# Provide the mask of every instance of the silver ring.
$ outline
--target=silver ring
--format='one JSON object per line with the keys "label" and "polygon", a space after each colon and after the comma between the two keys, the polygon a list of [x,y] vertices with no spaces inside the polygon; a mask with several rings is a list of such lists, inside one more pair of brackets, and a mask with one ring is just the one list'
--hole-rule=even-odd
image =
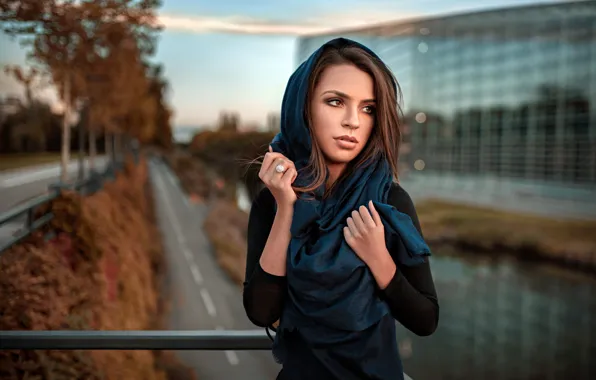
{"label": "silver ring", "polygon": [[275,167],[276,172],[281,173],[283,173],[285,171],[285,167],[281,164],[280,164]]}

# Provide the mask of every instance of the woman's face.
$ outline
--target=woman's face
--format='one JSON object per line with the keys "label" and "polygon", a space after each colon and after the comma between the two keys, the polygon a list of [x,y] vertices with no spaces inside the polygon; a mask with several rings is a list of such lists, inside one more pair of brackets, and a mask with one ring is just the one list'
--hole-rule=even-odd
{"label": "woman's face", "polygon": [[355,158],[363,149],[373,130],[375,109],[374,84],[370,75],[351,64],[329,66],[323,72],[310,102],[310,106],[313,134],[329,165],[346,164]]}

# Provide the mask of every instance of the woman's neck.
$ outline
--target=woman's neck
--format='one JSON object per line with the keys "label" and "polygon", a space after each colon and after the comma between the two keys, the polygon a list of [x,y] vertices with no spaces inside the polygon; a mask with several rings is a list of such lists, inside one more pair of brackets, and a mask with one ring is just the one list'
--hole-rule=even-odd
{"label": "woman's neck", "polygon": [[347,165],[344,163],[327,163],[327,165],[329,172],[329,176],[327,180],[326,187],[328,189],[336,182],[345,170]]}

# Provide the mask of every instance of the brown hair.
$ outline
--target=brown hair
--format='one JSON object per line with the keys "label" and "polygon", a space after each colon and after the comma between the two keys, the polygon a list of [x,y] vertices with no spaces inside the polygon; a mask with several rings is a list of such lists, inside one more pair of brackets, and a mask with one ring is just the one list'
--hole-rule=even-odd
{"label": "brown hair", "polygon": [[[305,169],[310,173],[313,180],[308,186],[293,188],[298,193],[309,193],[318,188],[323,184],[326,178],[326,164],[323,154],[314,137],[312,129],[312,120],[310,116],[310,101],[324,71],[331,66],[343,64],[351,64],[370,75],[373,79],[376,102],[375,125],[368,141],[362,152],[350,164],[334,185],[346,177],[356,168],[367,163],[372,158],[381,157],[389,162],[394,181],[398,179],[398,159],[401,136],[402,111],[400,106],[401,98],[401,90],[397,81],[390,70],[380,59],[375,57],[360,47],[354,45],[341,47],[330,46],[324,49],[318,58],[310,75],[305,110],[305,119],[307,120],[311,137],[312,147],[309,163]],[[335,185],[325,191],[327,196]]]}
{"label": "brown hair", "polygon": [[[353,161],[349,163],[346,169],[330,188],[326,188],[325,197],[342,180],[350,175],[353,170],[378,157],[385,159],[389,163],[394,181],[398,180],[398,164],[399,148],[401,141],[401,129],[403,113],[401,107],[401,90],[397,81],[388,67],[379,59],[370,54],[359,46],[351,45],[342,47],[330,46],[326,47],[318,58],[310,75],[304,116],[307,121],[311,139],[312,147],[309,163],[303,170],[310,174],[309,177],[313,178],[312,182],[304,187],[292,187],[299,194],[310,194],[325,182],[326,176],[326,164],[324,156],[313,134],[310,112],[310,101],[324,71],[331,66],[345,64],[351,64],[370,75],[373,79],[376,102],[375,125],[367,143],[362,151]],[[250,163],[262,163],[263,155],[250,161]]]}

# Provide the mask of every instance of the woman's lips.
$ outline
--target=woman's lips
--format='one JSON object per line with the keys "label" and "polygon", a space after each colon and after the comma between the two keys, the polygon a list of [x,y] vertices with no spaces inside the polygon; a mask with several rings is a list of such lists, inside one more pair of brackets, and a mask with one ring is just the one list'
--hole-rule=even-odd
{"label": "woman's lips", "polygon": [[343,135],[335,138],[338,139],[355,143],[358,143],[358,139],[357,138],[353,136]]}
{"label": "woman's lips", "polygon": [[339,148],[349,150],[356,148],[358,140],[352,137],[346,136],[342,136],[335,138],[336,144],[337,144]]}

